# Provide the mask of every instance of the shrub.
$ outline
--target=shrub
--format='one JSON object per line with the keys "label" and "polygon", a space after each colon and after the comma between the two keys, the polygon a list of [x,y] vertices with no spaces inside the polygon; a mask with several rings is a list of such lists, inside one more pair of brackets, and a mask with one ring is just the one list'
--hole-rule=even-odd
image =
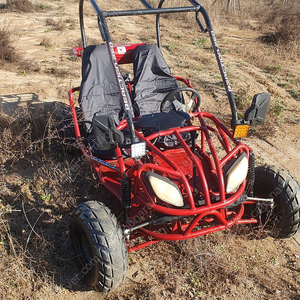
{"label": "shrub", "polygon": [[18,56],[16,53],[15,49],[12,44],[10,35],[9,31],[3,28],[1,29],[0,30],[0,61],[3,62],[5,61],[8,62],[12,63],[19,60]]}
{"label": "shrub", "polygon": [[33,12],[35,9],[33,4],[28,0],[7,0],[7,6],[6,6],[9,10],[25,12]]}
{"label": "shrub", "polygon": [[285,5],[280,6],[275,9],[271,9],[268,17],[265,22],[275,28],[273,34],[269,35],[269,41],[270,41],[276,44],[286,44],[300,40],[300,27],[299,23],[300,17],[300,4],[292,1]]}

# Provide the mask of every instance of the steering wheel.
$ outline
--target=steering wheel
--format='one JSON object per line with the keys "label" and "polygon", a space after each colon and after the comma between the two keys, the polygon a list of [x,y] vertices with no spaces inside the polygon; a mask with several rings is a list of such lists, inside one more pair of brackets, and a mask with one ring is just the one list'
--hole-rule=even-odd
{"label": "steering wheel", "polygon": [[[181,87],[183,88],[178,88],[172,91],[167,95],[166,96],[161,103],[160,110],[162,113],[166,110],[170,110],[171,108],[172,103],[173,105],[177,111],[183,111],[187,113],[192,112],[196,112],[200,106],[201,98],[199,93],[195,90],[191,88],[187,87]],[[186,105],[178,100],[179,98],[176,97],[177,94],[183,92],[183,91],[190,92],[192,93],[190,97],[189,101]]]}

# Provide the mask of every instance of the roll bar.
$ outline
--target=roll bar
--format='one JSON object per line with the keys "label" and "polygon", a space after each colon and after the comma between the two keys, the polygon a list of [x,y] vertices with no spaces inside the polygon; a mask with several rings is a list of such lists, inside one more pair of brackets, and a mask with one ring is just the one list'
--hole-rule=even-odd
{"label": "roll bar", "polygon": [[[101,11],[101,10],[95,0],[89,0],[97,14],[98,21],[98,25],[103,41],[105,41],[108,47],[115,74],[119,87],[120,94],[122,95],[122,104],[125,111],[132,143],[137,142],[138,139],[135,134],[131,111],[130,110],[130,100],[128,95],[125,91],[126,87],[123,80],[119,80],[121,75],[113,48],[110,35],[106,21],[106,18],[111,17],[125,16],[142,15],[148,15],[152,14],[156,15],[156,23],[157,45],[161,48],[160,27],[160,14],[170,13],[195,12],[196,21],[199,27],[202,32],[208,32],[213,48],[225,88],[230,105],[232,114],[231,125],[233,130],[238,123],[237,110],[236,105],[225,68],[221,55],[211,23],[209,16],[205,9],[195,0],[186,0],[192,5],[190,6],[163,8],[165,0],[161,0],[159,3],[158,8],[153,8],[147,0],[139,0],[145,8],[144,9],[109,11]],[[84,25],[83,14],[83,6],[84,0],[80,0],[79,5],[79,12],[81,33],[83,49],[87,47]],[[205,22],[205,28],[203,25],[199,17],[200,12]]]}

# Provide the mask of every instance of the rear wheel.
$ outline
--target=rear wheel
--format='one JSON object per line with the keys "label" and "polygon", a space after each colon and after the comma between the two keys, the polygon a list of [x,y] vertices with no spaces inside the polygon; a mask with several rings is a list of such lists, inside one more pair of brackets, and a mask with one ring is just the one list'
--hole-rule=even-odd
{"label": "rear wheel", "polygon": [[128,263],[128,255],[125,241],[120,226],[115,217],[105,205],[96,201],[88,201],[78,206],[71,217],[70,228],[70,235],[75,255],[79,263],[81,277],[86,281],[88,285],[98,291],[104,292],[108,292],[114,289],[124,281],[126,275]]}
{"label": "rear wheel", "polygon": [[272,230],[273,236],[281,238],[288,238],[294,235],[298,231],[300,222],[300,187],[297,181],[287,172],[274,166],[260,166],[256,168],[255,172],[254,197],[273,198],[274,202],[274,206],[271,208],[267,205],[260,203],[256,204],[256,209],[252,213],[253,216],[258,218],[261,225]]}

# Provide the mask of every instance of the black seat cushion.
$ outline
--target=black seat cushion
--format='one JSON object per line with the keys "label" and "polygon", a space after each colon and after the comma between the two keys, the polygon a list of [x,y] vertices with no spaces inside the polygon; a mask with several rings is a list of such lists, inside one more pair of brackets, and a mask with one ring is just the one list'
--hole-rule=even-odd
{"label": "black seat cushion", "polygon": [[[102,151],[95,146],[95,142],[92,121],[94,116],[99,115],[107,115],[112,117],[117,126],[124,117],[124,111],[122,105],[120,92],[109,53],[106,43],[101,45],[91,45],[85,48],[84,51],[82,61],[82,78],[80,90],[79,100],[83,114],[83,118],[82,122],[87,140],[93,153],[99,156],[109,156],[112,150]],[[133,112],[131,105],[129,109]],[[129,100],[129,95],[127,95]]]}
{"label": "black seat cushion", "polygon": [[174,110],[172,110],[168,112],[154,113],[145,115],[138,119],[136,123],[139,126],[146,130],[148,130],[150,134],[164,130],[167,130],[171,128],[180,127],[184,127],[186,121],[190,119],[190,117],[187,113],[183,112],[179,112]]}
{"label": "black seat cushion", "polygon": [[[138,119],[136,123],[139,127],[141,127],[144,135],[148,136],[154,133],[173,128],[186,126],[186,121],[190,120],[190,116],[184,112],[180,112],[173,110],[168,112],[154,113],[145,115]],[[174,134],[170,134],[172,135],[161,136],[157,138],[154,142],[158,147],[162,148],[166,148],[179,146],[179,142]],[[181,133],[183,138],[189,145],[191,142],[191,136],[190,132]]]}
{"label": "black seat cushion", "polygon": [[162,101],[168,93],[179,87],[177,80],[172,75],[164,59],[160,49],[155,45],[151,44],[146,44],[144,45],[140,45],[136,47],[133,54],[134,60],[133,59],[134,77],[134,102],[135,116],[142,116],[146,114],[156,113],[160,111],[160,106]]}

